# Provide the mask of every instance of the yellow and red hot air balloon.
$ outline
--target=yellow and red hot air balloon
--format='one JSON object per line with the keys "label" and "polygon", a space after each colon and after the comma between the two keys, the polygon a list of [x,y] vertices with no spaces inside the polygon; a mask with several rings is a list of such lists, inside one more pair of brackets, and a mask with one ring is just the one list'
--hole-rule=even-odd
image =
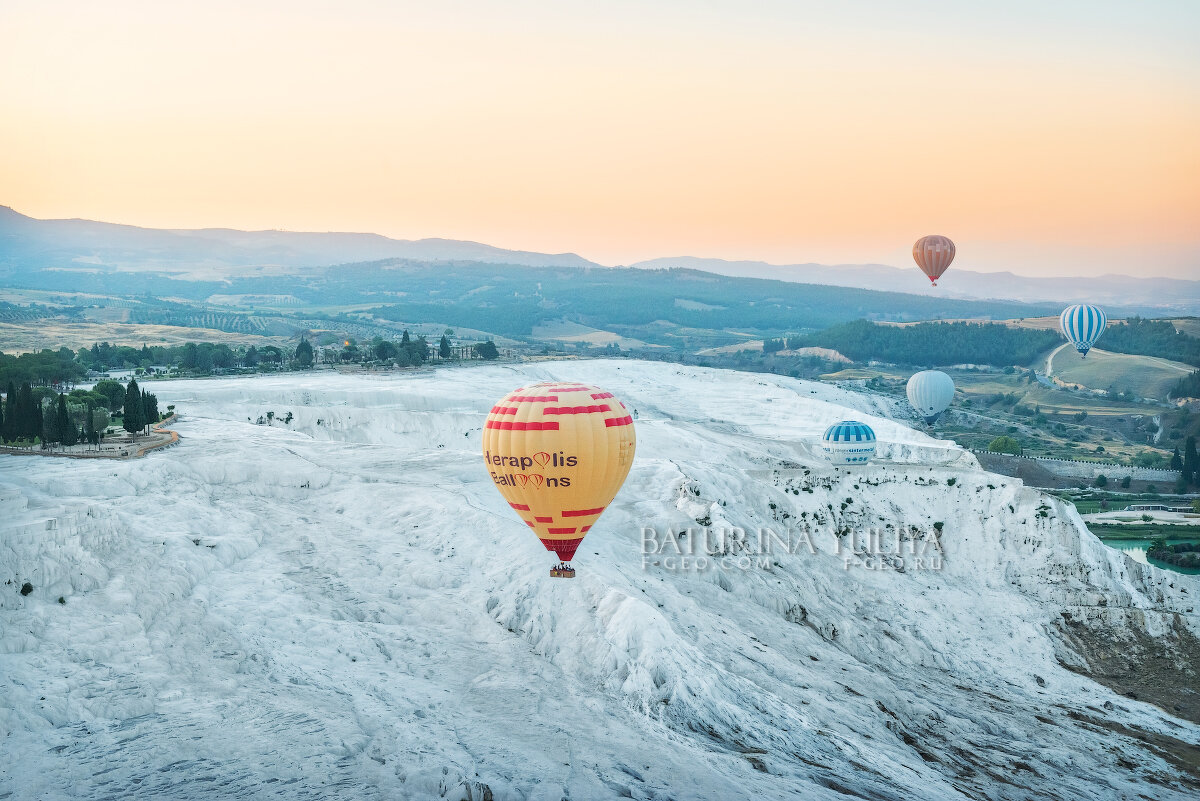
{"label": "yellow and red hot air balloon", "polygon": [[555,552],[562,563],[551,571],[551,576],[572,577],[575,571],[565,564],[572,559],[580,543],[621,488],[632,464],[636,446],[633,419],[624,405],[610,393],[594,386],[568,382],[545,382],[513,390],[489,411],[483,434],[483,454],[496,487],[547,548]]}
{"label": "yellow and red hot air balloon", "polygon": [[954,259],[956,251],[954,243],[947,237],[939,235],[929,235],[921,238],[913,245],[913,257],[919,267],[929,278],[933,286],[937,286],[937,279],[941,277]]}

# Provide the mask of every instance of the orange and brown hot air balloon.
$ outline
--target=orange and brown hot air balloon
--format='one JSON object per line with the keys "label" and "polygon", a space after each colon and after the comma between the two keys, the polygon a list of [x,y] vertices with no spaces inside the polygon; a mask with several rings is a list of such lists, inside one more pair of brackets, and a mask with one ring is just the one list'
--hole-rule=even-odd
{"label": "orange and brown hot air balloon", "polygon": [[[571,560],[584,536],[615,497],[633,464],[636,441],[632,417],[624,405],[610,393],[594,386],[568,382],[546,382],[516,389],[496,404],[488,414],[483,434],[483,453],[492,478],[499,491],[545,545],[565,563]],[[551,575],[570,577],[575,572],[564,565],[551,571]]]}
{"label": "orange and brown hot air balloon", "polygon": [[939,235],[929,235],[921,238],[913,245],[913,257],[919,267],[929,278],[933,286],[937,286],[937,279],[941,277],[954,259],[956,251],[954,243],[947,237]]}

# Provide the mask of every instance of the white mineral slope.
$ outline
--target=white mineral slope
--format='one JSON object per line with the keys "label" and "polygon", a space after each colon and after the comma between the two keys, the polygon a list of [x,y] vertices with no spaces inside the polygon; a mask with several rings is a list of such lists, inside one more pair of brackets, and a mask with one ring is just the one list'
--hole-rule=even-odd
{"label": "white mineral slope", "polygon": [[[1200,737],[1197,725],[1111,691],[1081,674],[1089,658],[1067,646],[1106,626],[1142,638],[1195,633],[1198,581],[1135,564],[1096,541],[1069,510],[1010,479],[982,472],[969,454],[877,415],[891,408],[869,397],[784,378],[617,360],[448,369],[385,376],[322,374],[155,383],[160,404],[179,404],[181,444],[130,462],[0,457],[0,581],[0,659],[0,798],[721,799],[1188,798],[1196,787],[1185,756]],[[626,486],[581,548],[572,582],[548,578],[551,559],[494,489],[479,454],[482,420],[493,402],[511,388],[546,378],[585,380],[609,388],[637,411],[638,455]],[[672,570],[643,560],[643,528],[698,530],[698,519],[720,529],[815,524],[814,547],[717,569]],[[833,530],[942,522],[942,570],[847,568]],[[822,429],[847,415],[868,421],[879,434],[881,463],[855,471],[833,470],[814,455]]]}

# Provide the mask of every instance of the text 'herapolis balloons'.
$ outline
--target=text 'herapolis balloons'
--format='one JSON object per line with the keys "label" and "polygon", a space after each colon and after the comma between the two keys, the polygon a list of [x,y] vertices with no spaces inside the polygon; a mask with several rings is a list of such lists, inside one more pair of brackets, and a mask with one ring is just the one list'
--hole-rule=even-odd
{"label": "text 'herapolis balloons'", "polygon": [[873,430],[867,425],[857,421],[848,420],[835,423],[826,430],[822,439],[822,449],[830,462],[836,465],[847,465],[864,464],[870,461],[876,450],[876,437]]}
{"label": "text 'herapolis balloons'", "polygon": [[1063,333],[1080,354],[1085,356],[1104,331],[1107,324],[1106,314],[1098,307],[1091,305],[1071,305],[1060,314],[1060,327]]}
{"label": "text 'herapolis balloons'", "polygon": [[921,238],[913,245],[913,257],[919,267],[929,278],[933,286],[937,286],[937,279],[943,275],[955,257],[956,248],[953,242],[947,237],[939,235],[929,235]]}
{"label": "text 'herapolis balloons'", "polygon": [[906,387],[906,394],[913,409],[922,416],[927,424],[933,424],[949,406],[953,399],[955,388],[953,381],[947,374],[940,371],[922,371],[913,375],[909,380]]}
{"label": "text 'herapolis balloons'", "polygon": [[[599,387],[569,382],[546,382],[516,389],[496,404],[488,414],[483,435],[483,453],[496,488],[545,545],[564,562],[572,559],[580,543],[623,485],[635,456],[636,442],[633,419],[622,402]],[[568,567],[552,571],[553,575],[574,575]]]}

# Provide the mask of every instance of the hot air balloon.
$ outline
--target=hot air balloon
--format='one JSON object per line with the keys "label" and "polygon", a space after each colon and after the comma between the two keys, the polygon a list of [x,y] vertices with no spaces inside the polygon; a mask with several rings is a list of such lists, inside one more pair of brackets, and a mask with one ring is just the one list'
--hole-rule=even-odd
{"label": "hot air balloon", "polygon": [[929,235],[921,238],[913,245],[913,257],[919,267],[929,278],[933,286],[937,286],[937,279],[942,276],[955,257],[956,249],[954,243],[947,237],[939,235]]}
{"label": "hot air balloon", "polygon": [[923,417],[926,423],[932,425],[950,404],[954,396],[955,388],[953,381],[948,375],[940,371],[922,371],[913,375],[907,383],[906,392],[910,403],[914,410]]}
{"label": "hot air balloon", "polygon": [[1071,305],[1060,314],[1060,328],[1065,336],[1084,358],[1106,328],[1107,317],[1101,309],[1092,305]]}
{"label": "hot air balloon", "polygon": [[862,464],[870,461],[876,450],[876,438],[872,429],[867,425],[858,421],[846,420],[834,424],[825,431],[822,440],[822,449],[831,463],[838,465],[847,465]]}
{"label": "hot air balloon", "polygon": [[582,540],[621,488],[633,462],[637,442],[632,417],[622,402],[599,387],[569,382],[546,382],[516,389],[497,403],[488,414],[483,434],[483,455],[497,489],[549,550],[554,551],[561,561],[550,573],[556,577],[574,577],[574,570],[568,565]]}

